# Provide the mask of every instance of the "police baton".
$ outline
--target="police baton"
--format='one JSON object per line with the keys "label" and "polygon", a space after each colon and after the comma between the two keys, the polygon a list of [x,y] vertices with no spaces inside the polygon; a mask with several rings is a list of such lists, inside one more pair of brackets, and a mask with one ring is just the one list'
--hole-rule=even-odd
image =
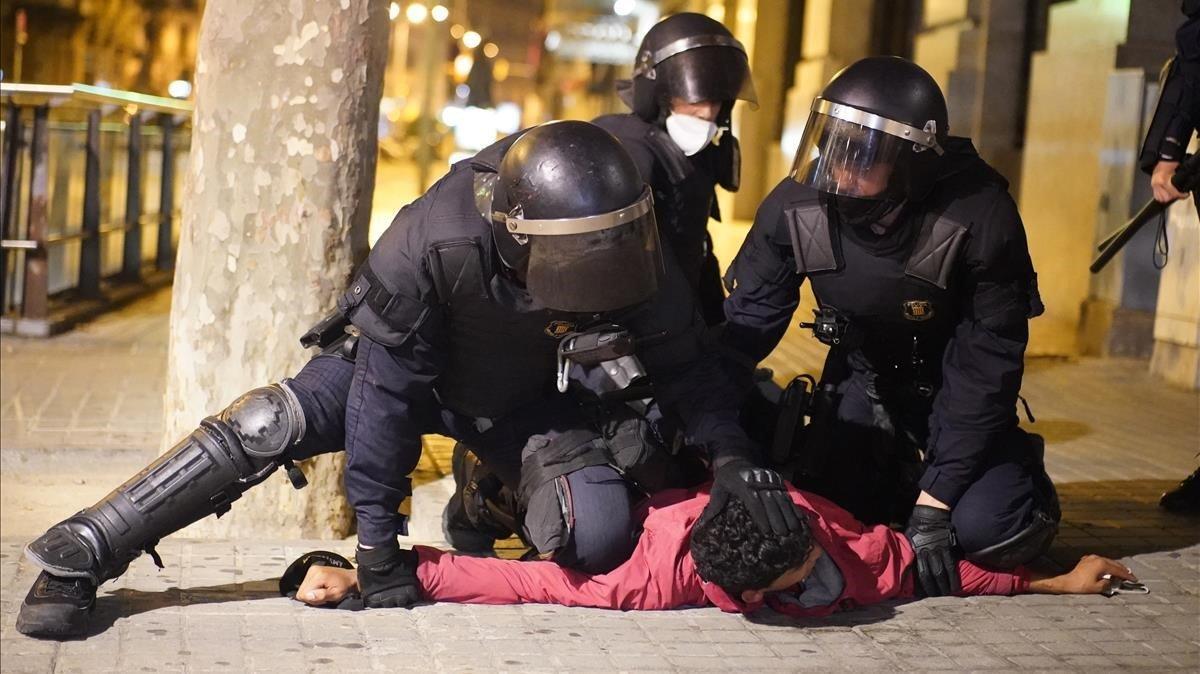
{"label": "police baton", "polygon": [[[1102,241],[1098,246],[1099,254],[1090,266],[1090,272],[1094,274],[1102,270],[1113,257],[1131,240],[1144,225],[1164,212],[1170,204],[1151,199],[1122,227]],[[1200,189],[1200,154],[1187,155],[1171,178],[1172,185],[1182,194]]]}

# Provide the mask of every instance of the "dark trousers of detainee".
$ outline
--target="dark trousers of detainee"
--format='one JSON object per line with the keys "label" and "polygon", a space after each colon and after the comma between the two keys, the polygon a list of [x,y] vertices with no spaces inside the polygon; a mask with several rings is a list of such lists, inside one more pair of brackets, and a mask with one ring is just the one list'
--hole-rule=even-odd
{"label": "dark trousers of detainee", "polygon": [[[818,446],[806,446],[803,452],[819,458],[819,475],[800,479],[801,485],[834,500],[868,523],[904,523],[919,492],[917,483],[926,467],[918,451],[928,439],[928,401],[909,400],[883,406],[865,374],[856,371],[838,386],[834,418],[825,431],[810,437]],[[960,547],[967,556],[1006,543],[1047,518],[1057,522],[1059,514],[1056,492],[1044,468],[1042,439],[1015,427],[991,452],[977,476],[952,509],[952,521]]]}
{"label": "dark trousers of detainee", "polygon": [[[634,498],[625,480],[609,466],[588,466],[566,475],[574,517],[571,539],[554,558],[561,563],[591,573],[601,573],[612,569],[627,558],[636,542],[637,529],[632,517]],[[578,408],[567,395],[556,395],[519,409],[481,431],[479,420],[457,414],[443,407],[430,413],[428,418],[413,420],[422,433],[446,435],[466,444],[514,491],[518,488],[521,474],[521,452],[530,436],[583,427],[586,423]],[[342,450],[345,445],[345,421],[355,364],[337,356],[322,354],[312,358],[288,384],[299,400],[305,415],[306,430],[303,439],[288,452],[288,458],[296,460]],[[357,410],[358,416],[367,422],[372,418],[372,410]],[[374,433],[370,423],[359,424],[359,432]]]}

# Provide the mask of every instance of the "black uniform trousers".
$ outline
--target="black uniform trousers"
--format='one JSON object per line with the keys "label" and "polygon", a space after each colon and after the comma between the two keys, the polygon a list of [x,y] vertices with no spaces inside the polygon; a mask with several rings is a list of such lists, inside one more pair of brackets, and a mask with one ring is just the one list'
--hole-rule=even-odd
{"label": "black uniform trousers", "polygon": [[[591,466],[566,475],[574,516],[571,539],[555,557],[558,562],[589,573],[601,573],[613,569],[628,557],[636,542],[637,527],[632,517],[633,496],[626,482],[610,466]],[[541,400],[517,410],[491,426],[442,408],[415,422],[422,432],[446,435],[467,444],[507,486],[516,490],[521,476],[521,452],[531,435],[584,426],[585,422],[578,408],[566,394]],[[304,410],[306,429],[302,440],[288,451],[287,458],[297,460],[342,450],[345,445],[345,424],[355,364],[339,356],[321,353],[308,362],[287,384],[295,394]],[[358,432],[376,432],[367,424],[360,424]],[[371,410],[361,410],[361,418],[370,421]]]}
{"label": "black uniform trousers", "polygon": [[[804,452],[820,458],[822,470],[804,486],[829,497],[865,521],[904,523],[920,489],[915,485],[926,467],[918,452],[928,440],[928,402],[914,392],[893,393],[885,402],[869,373],[854,370],[837,387],[836,406],[827,427],[808,436],[815,446],[806,446]],[[952,521],[961,548],[967,555],[1007,541],[1030,526],[1038,512],[1050,514],[1058,511],[1057,498],[1043,463],[1042,439],[1015,427],[1000,441],[979,470],[978,475],[952,509]]]}

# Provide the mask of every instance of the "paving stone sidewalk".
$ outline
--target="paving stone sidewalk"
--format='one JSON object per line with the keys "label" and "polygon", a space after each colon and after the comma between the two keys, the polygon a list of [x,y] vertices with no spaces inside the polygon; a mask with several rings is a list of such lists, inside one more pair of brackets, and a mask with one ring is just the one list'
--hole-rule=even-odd
{"label": "paving stone sidewalk", "polygon": [[[0,637],[0,672],[200,671],[506,671],[879,670],[1200,670],[1200,520],[1164,514],[1154,506],[1159,493],[1195,468],[1200,439],[1200,395],[1169,388],[1145,374],[1145,363],[1129,360],[1032,361],[1024,388],[1038,421],[1026,425],[1047,437],[1047,466],[1060,487],[1065,519],[1051,558],[1068,565],[1087,551],[1123,558],[1153,590],[1146,596],[934,599],[872,607],[818,620],[789,620],[767,611],[747,617],[722,614],[714,609],[632,613],[543,606],[502,607],[434,605],[405,610],[354,613],[306,608],[275,595],[275,580],[290,559],[313,548],[351,552],[351,541],[200,541],[168,538],[159,548],[167,568],[159,572],[147,558],[136,561],[126,576],[102,588],[91,638],[62,644],[26,639],[14,631],[17,608],[36,574],[20,553],[23,542],[52,522],[101,496],[139,467],[158,448],[166,326],[166,297],[158,296],[47,342],[0,338]],[[780,377],[816,369],[821,353],[794,331],[771,361]],[[421,541],[433,542],[447,483],[442,479],[420,488],[414,514]]]}
{"label": "paving stone sidewalk", "polygon": [[159,547],[168,568],[160,572],[139,561],[124,578],[105,587],[95,615],[96,633],[86,640],[58,644],[22,638],[13,628],[20,593],[33,580],[34,570],[18,562],[20,542],[6,541],[0,548],[4,589],[0,649],[3,672],[318,671],[685,671],[719,669],[728,671],[821,669],[829,671],[940,670],[1198,670],[1196,579],[1200,562],[1198,547],[1137,555],[1128,563],[1155,590],[1150,595],[936,599],[871,607],[822,619],[785,619],[769,611],[742,617],[708,609],[632,613],[535,605],[501,606],[427,605],[408,610],[352,612],[306,608],[275,594],[275,578],[286,561],[316,546],[350,552],[350,544],[322,542],[205,542],[172,540]]}

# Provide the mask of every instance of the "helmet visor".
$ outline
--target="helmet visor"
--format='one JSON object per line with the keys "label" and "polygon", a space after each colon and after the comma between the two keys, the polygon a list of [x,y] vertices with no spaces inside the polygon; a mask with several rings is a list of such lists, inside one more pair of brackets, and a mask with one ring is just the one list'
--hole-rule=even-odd
{"label": "helmet visor", "polygon": [[749,66],[744,52],[730,47],[716,46],[695,47],[670,57],[654,68],[655,78],[660,80],[660,91],[664,91],[673,98],[681,98],[690,103],[744,100],[757,108],[757,96]]}
{"label": "helmet visor", "polygon": [[526,286],[531,296],[546,307],[562,311],[591,313],[617,310],[646,301],[655,293],[664,272],[664,266],[651,195],[648,187],[634,204],[614,212],[583,218],[570,218],[558,220],[527,220],[511,216],[507,219],[509,232],[528,239],[529,254],[526,273]]}
{"label": "helmet visor", "polygon": [[908,161],[913,156],[913,142],[861,124],[836,118],[815,110],[810,115],[789,176],[796,181],[828,194],[866,199],[885,199],[899,186]]}

